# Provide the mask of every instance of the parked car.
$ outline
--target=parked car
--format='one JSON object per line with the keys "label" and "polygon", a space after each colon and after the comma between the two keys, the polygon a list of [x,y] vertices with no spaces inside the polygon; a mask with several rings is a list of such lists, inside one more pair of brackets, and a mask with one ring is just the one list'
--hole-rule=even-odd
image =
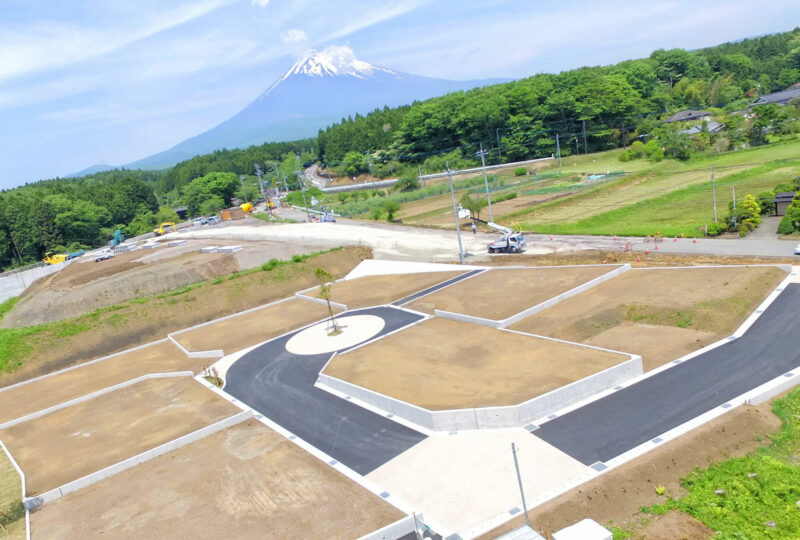
{"label": "parked car", "polygon": [[195,226],[199,226],[203,225],[207,223],[207,218],[206,218],[202,216],[194,218],[193,222]]}
{"label": "parked car", "polygon": [[103,250],[95,257],[95,262],[99,262],[104,260],[109,259],[114,257],[114,253],[113,250],[107,248]]}
{"label": "parked car", "polygon": [[206,223],[209,225],[213,225],[221,223],[221,219],[220,217],[215,215],[208,218],[207,217]]}
{"label": "parked car", "polygon": [[794,253],[796,255],[800,255],[800,244],[797,244],[795,248]]}

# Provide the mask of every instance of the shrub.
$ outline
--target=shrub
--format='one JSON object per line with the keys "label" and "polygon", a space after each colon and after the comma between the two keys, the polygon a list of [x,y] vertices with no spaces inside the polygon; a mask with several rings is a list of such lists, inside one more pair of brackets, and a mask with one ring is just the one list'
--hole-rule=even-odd
{"label": "shrub", "polygon": [[525,167],[520,167],[515,169],[514,174],[516,176],[524,176],[526,175],[528,171],[527,170]]}
{"label": "shrub", "polygon": [[659,145],[657,141],[652,139],[644,145],[644,151],[650,161],[659,162],[664,159],[664,152],[663,148]]}
{"label": "shrub", "polygon": [[783,216],[783,217],[779,223],[777,230],[777,233],[783,235],[793,234],[795,231],[795,227],[794,222],[788,214]]}
{"label": "shrub", "polygon": [[400,209],[400,205],[398,202],[389,200],[383,205],[383,209],[386,213],[386,217],[387,221],[394,221],[395,215]]}
{"label": "shrub", "polygon": [[395,183],[394,187],[395,191],[410,191],[419,188],[419,182],[417,178],[412,176],[403,176]]}
{"label": "shrub", "polygon": [[717,236],[728,230],[728,226],[724,223],[714,223],[707,226],[707,231],[709,236]]}

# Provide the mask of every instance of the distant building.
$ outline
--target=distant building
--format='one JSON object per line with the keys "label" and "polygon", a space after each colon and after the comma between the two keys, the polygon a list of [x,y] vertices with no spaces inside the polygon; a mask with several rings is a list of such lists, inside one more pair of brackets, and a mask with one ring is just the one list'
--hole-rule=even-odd
{"label": "distant building", "polygon": [[675,114],[661,122],[663,124],[686,121],[696,120],[710,116],[710,114],[708,111],[696,110],[686,110]]}
{"label": "distant building", "polygon": [[792,88],[778,92],[767,94],[761,96],[751,104],[748,106],[752,108],[753,106],[772,104],[781,105],[785,105],[794,99],[800,99],[800,88]]}
{"label": "distant building", "polygon": [[795,192],[784,192],[780,193],[776,193],[773,202],[776,204],[775,213],[776,216],[781,216],[785,215],[787,207],[791,204],[796,194]]}
{"label": "distant building", "polygon": [[[724,127],[723,125],[716,122],[707,117],[705,119],[705,124],[708,129],[708,133],[715,133],[721,131]],[[690,136],[695,135],[701,133],[702,131],[703,124],[701,123],[690,128],[679,132]]]}

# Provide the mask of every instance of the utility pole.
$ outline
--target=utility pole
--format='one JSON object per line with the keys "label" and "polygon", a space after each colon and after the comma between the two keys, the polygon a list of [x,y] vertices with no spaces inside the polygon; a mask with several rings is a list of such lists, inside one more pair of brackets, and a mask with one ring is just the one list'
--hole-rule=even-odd
{"label": "utility pole", "polygon": [[712,192],[712,196],[714,215],[714,222],[716,223],[718,222],[716,202],[715,191],[714,168],[713,164],[711,167],[711,174]]}
{"label": "utility pole", "polygon": [[421,186],[422,187],[424,188],[424,181],[420,165],[418,165],[418,169],[419,179]]}
{"label": "utility pole", "polygon": [[304,183],[303,173],[300,168],[299,158],[297,154],[295,154],[296,164],[296,174],[298,178],[298,182],[300,183],[305,208],[307,216],[307,222],[311,223],[310,213],[306,196],[305,188]]}
{"label": "utility pole", "polygon": [[582,132],[584,143],[584,154],[588,154],[585,125],[585,120],[586,119],[582,120]]}
{"label": "utility pole", "polygon": [[735,186],[732,185],[732,195],[733,207],[732,216],[734,229],[735,229],[737,224],[736,217],[736,203]]}
{"label": "utility pole", "polygon": [[289,192],[288,185],[285,173],[281,173],[283,180],[284,186],[287,193]]}
{"label": "utility pole", "polygon": [[496,132],[498,148],[498,156],[502,158],[502,155],[500,147],[500,142],[499,129],[501,128],[496,128]]}
{"label": "utility pole", "polygon": [[524,492],[516,451],[515,445],[512,441],[512,452],[519,486],[522,500],[523,509],[525,516],[525,521],[527,526],[530,527],[530,523],[525,498]]}
{"label": "utility pole", "polygon": [[579,141],[577,137],[576,137],[575,141],[576,147],[576,157],[579,153]]}
{"label": "utility pole", "polygon": [[491,202],[491,198],[489,189],[485,163],[485,157],[488,153],[483,148],[481,142],[480,147],[480,151],[475,154],[481,158],[484,179],[485,181],[485,188],[487,199],[490,218],[490,222],[494,223]]}
{"label": "utility pole", "polygon": [[462,243],[460,233],[460,227],[454,192],[452,173],[449,167],[449,163],[446,162],[447,173],[449,178],[450,191],[451,195],[452,206],[454,214],[459,248],[459,256],[461,264],[464,264],[464,256]]}
{"label": "utility pole", "polygon": [[373,169],[371,159],[371,155],[370,157],[369,151],[365,151],[365,153],[367,157],[368,165],[370,173],[370,177],[373,177],[374,179],[373,173]]}
{"label": "utility pole", "polygon": [[239,178],[240,180],[243,193],[243,196],[246,204],[248,202],[247,199],[244,182],[245,175],[240,175]]}
{"label": "utility pole", "polygon": [[559,164],[559,168],[560,168],[562,164],[560,148],[559,133],[556,133],[556,151],[557,157]]}
{"label": "utility pole", "polygon": [[261,166],[257,163],[254,164],[255,169],[255,173],[258,178],[259,184],[260,192],[262,196],[265,196],[265,192],[264,190],[262,176],[263,178],[263,172],[260,167]]}

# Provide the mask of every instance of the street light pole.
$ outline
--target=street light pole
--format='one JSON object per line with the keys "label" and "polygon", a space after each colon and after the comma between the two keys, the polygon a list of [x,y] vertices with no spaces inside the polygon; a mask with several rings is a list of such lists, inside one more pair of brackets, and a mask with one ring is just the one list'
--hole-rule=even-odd
{"label": "street light pole", "polygon": [[715,189],[714,168],[712,164],[711,169],[711,174],[712,192],[712,196],[714,215],[714,222],[718,223],[716,202]]}
{"label": "street light pole", "polygon": [[452,177],[452,173],[449,167],[449,163],[446,162],[447,173],[449,178],[449,182],[451,195],[452,206],[454,214],[455,221],[459,248],[459,256],[461,264],[464,264],[464,256],[462,243],[460,233],[460,227],[458,214],[456,206],[454,191],[453,181]]}
{"label": "street light pole", "polygon": [[299,161],[299,157],[295,153],[296,163],[296,176],[297,174],[299,184],[300,184],[303,197],[304,204],[307,216],[307,222],[311,223],[310,213],[306,197],[303,174],[300,168]]}
{"label": "street light pole", "polygon": [[485,157],[488,153],[483,148],[481,142],[480,147],[480,151],[475,154],[478,156],[480,156],[482,164],[483,174],[485,182],[485,189],[487,198],[489,214],[490,218],[490,222],[494,223],[493,219],[493,215],[491,202],[491,198],[489,189],[485,163]]}
{"label": "street light pole", "polygon": [[244,182],[245,175],[240,175],[239,178],[240,180],[243,193],[243,196],[246,204],[248,202],[247,199]]}
{"label": "street light pole", "polygon": [[526,525],[530,528],[530,524],[524,492],[516,451],[515,444],[512,442],[511,444],[515,467],[519,486],[522,500],[523,509],[525,516]]}

